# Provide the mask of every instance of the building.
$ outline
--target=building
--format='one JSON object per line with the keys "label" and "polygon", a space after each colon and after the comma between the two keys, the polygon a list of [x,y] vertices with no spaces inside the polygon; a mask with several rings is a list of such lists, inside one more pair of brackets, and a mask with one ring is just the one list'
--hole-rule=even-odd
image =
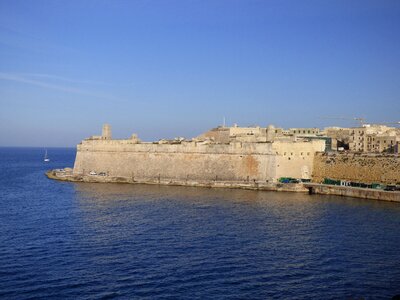
{"label": "building", "polygon": [[382,125],[364,125],[363,127],[351,128],[350,131],[350,137],[349,150],[357,152],[394,152],[398,148],[398,144],[400,141],[400,135],[398,129],[397,129]]}
{"label": "building", "polygon": [[275,182],[281,177],[291,177],[301,179],[310,179],[313,168],[313,160],[315,153],[325,149],[325,141],[281,136],[282,130],[271,126],[266,128],[256,127],[235,127],[217,127],[191,140],[179,139],[171,140],[161,140],[157,142],[141,142],[135,134],[129,139],[115,140],[111,138],[111,128],[106,126],[101,137],[94,136],[84,140],[77,146],[77,154],[73,170],[73,174],[77,176],[89,176],[93,174],[107,174],[108,178],[123,178],[128,181],[137,182],[174,182],[178,184],[206,184],[210,182],[226,182],[243,183],[250,182],[271,183]]}
{"label": "building", "polygon": [[315,136],[320,134],[320,129],[318,128],[291,128],[290,127],[289,132],[291,135],[306,136]]}

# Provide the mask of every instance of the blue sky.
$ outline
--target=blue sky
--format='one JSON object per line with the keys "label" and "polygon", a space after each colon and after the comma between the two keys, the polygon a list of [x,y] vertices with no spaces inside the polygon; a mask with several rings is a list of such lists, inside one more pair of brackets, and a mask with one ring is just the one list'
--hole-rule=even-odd
{"label": "blue sky", "polygon": [[228,124],[292,127],[321,127],[333,125],[349,126],[357,123],[345,120],[325,119],[321,117],[365,117],[369,122],[400,121],[400,1],[288,1],[220,0],[108,1],[32,1],[0,0],[0,146],[74,146],[85,137],[100,133],[102,124],[107,122],[112,125],[114,137],[125,138],[135,131],[144,141],[181,136],[192,137],[210,128],[221,124],[224,116]]}

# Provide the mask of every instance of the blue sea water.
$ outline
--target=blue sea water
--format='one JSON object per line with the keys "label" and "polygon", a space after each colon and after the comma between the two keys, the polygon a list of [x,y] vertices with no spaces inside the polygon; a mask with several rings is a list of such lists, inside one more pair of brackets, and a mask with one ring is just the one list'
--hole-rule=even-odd
{"label": "blue sea water", "polygon": [[47,149],[51,163],[43,163],[44,150],[36,148],[0,148],[0,298],[7,299],[277,299],[389,299],[400,292],[400,204],[342,197],[268,192],[145,185],[68,183],[49,180],[44,176],[45,170],[73,165],[75,149]]}

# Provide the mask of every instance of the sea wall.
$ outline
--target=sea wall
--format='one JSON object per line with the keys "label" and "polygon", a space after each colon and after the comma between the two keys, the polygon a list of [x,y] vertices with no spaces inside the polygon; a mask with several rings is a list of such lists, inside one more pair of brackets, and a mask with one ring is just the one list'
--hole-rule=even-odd
{"label": "sea wall", "polygon": [[109,176],[116,176],[132,178],[138,180],[185,180],[208,181],[212,180],[225,181],[267,180],[275,174],[270,168],[275,157],[270,150],[269,144],[262,147],[256,145],[242,145],[220,144],[203,145],[194,143],[172,144],[156,144],[148,143],[130,144],[114,141],[84,141],[78,148],[74,169],[75,174],[81,173],[86,174],[92,171],[105,173]]}
{"label": "sea wall", "polygon": [[[159,182],[171,180],[237,182],[273,182],[280,176],[289,176],[299,178],[308,173],[303,170],[311,170],[313,162],[313,153],[324,146],[320,142],[278,143],[238,143],[222,144],[187,142],[172,144],[146,143],[135,143],[129,140],[84,140],[77,148],[77,154],[73,171],[75,175],[81,174],[86,175],[93,171],[97,173],[103,172],[112,177],[123,177],[142,182],[158,180]],[[287,152],[286,147],[292,149]]]}
{"label": "sea wall", "polygon": [[272,143],[274,151],[276,155],[275,166],[274,165],[276,179],[283,177],[289,177],[307,179],[311,179],[312,169],[313,171],[314,154],[318,151],[323,151],[325,148],[325,142],[320,140],[313,140],[315,141],[303,142],[276,142]]}
{"label": "sea wall", "polygon": [[398,184],[400,183],[400,160],[398,155],[394,154],[377,154],[355,153],[342,153],[317,153],[314,157],[314,167],[312,177],[312,182],[323,182],[324,178],[328,178],[338,180],[343,180],[356,182],[369,183]]}
{"label": "sea wall", "polygon": [[335,195],[350,197],[379,200],[396,202],[400,202],[400,192],[394,191],[387,191],[371,189],[343,186],[328,185],[322,184],[309,183],[304,186],[309,189],[309,193],[312,194]]}

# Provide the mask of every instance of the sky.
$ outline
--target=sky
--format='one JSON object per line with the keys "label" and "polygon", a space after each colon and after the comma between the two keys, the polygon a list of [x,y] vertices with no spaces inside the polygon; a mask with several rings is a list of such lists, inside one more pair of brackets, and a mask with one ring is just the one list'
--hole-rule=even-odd
{"label": "sky", "polygon": [[72,147],[88,136],[100,134],[103,122],[111,124],[114,138],[125,138],[136,132],[142,140],[148,141],[181,136],[189,138],[222,124],[224,117],[227,124],[292,127],[356,126],[354,118],[363,117],[369,122],[400,122],[400,1],[378,0],[293,1],[283,0],[164,0],[156,1],[86,0],[50,1],[0,0],[0,146]]}

